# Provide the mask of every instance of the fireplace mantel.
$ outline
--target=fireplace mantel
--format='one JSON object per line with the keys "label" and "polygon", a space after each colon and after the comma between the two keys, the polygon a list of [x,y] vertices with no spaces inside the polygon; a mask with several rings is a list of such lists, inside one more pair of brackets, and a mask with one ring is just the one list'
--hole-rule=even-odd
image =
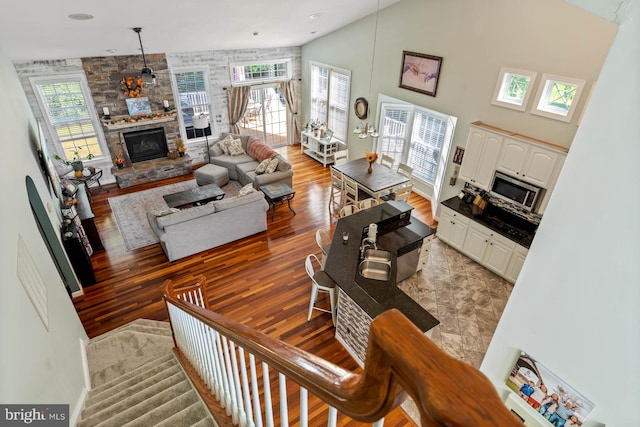
{"label": "fireplace mantel", "polygon": [[170,112],[166,112],[156,113],[150,116],[115,116],[108,120],[102,119],[102,125],[106,130],[111,131],[126,129],[142,126],[173,121],[177,119],[177,111],[172,111]]}

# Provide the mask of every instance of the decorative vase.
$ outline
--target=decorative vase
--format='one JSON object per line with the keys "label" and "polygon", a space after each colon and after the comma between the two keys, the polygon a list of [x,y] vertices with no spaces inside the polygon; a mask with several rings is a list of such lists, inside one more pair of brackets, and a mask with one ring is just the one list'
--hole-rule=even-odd
{"label": "decorative vase", "polygon": [[83,171],[81,170],[75,170],[74,172],[74,176],[77,178],[82,178],[83,176]]}
{"label": "decorative vase", "polygon": [[372,165],[370,162],[367,170],[367,171],[370,175],[371,174],[373,170]]}
{"label": "decorative vase", "polygon": [[180,157],[184,157],[184,155],[185,153],[181,151],[180,150],[179,155]]}

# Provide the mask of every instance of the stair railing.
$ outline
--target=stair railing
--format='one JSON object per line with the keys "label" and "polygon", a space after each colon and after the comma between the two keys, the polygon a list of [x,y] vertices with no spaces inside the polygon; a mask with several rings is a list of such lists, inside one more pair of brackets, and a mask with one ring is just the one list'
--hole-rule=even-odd
{"label": "stair railing", "polygon": [[[290,421],[299,426],[318,425],[320,419],[329,426],[335,426],[339,412],[357,421],[382,426],[385,415],[402,403],[408,393],[419,408],[422,426],[519,426],[523,425],[506,408],[490,381],[478,370],[445,354],[402,314],[395,310],[384,312],[371,323],[363,373],[351,372],[318,357],[224,317],[208,309],[204,276],[199,276],[195,285],[176,290],[169,279],[163,285],[163,295],[168,311],[178,356],[192,378],[196,387],[214,415],[221,406],[236,426],[288,426]],[[321,407],[327,407],[327,415],[318,415]],[[300,408],[298,413],[290,413],[289,406]]]}

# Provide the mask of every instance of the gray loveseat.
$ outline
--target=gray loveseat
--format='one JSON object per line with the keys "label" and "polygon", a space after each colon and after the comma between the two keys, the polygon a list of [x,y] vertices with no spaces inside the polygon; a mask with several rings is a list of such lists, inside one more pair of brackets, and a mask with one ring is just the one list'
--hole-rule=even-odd
{"label": "gray loveseat", "polygon": [[261,191],[255,191],[244,196],[226,198],[221,200],[158,217],[155,212],[148,212],[147,217],[150,225],[155,234],[159,237],[162,248],[170,261],[178,259],[237,240],[267,230],[266,211],[270,208]]}
{"label": "gray loveseat", "polygon": [[[290,163],[283,157],[272,150],[262,142],[252,137],[232,134],[233,139],[240,139],[244,154],[236,155],[225,154],[217,143],[210,147],[209,151],[210,157],[210,163],[218,166],[225,167],[228,171],[229,179],[239,181],[243,186],[251,182],[256,190],[265,185],[282,182],[292,187],[292,183],[293,171]],[[278,165],[275,171],[271,173],[260,174],[256,174],[255,171],[261,161],[265,158],[271,158],[274,157],[278,158]],[[220,140],[224,139],[229,133],[221,133]]]}

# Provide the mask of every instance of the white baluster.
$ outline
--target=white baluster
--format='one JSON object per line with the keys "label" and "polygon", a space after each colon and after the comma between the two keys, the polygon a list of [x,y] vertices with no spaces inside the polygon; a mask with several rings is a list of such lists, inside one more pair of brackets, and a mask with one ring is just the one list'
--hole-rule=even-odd
{"label": "white baluster", "polygon": [[239,359],[239,365],[241,376],[243,395],[244,410],[246,415],[247,422],[247,426],[252,427],[256,427],[253,419],[250,394],[249,384],[247,375],[246,362],[244,354],[244,349],[238,345]]}
{"label": "white baluster", "polygon": [[255,356],[251,353],[249,354],[250,368],[251,382],[253,403],[254,411],[254,421],[257,427],[263,427],[262,418],[260,404],[260,399],[257,378],[255,362]]}
{"label": "white baluster", "polygon": [[308,392],[304,387],[300,387],[300,427],[308,427]]}
{"label": "white baluster", "polygon": [[267,427],[274,427],[273,411],[272,406],[273,405],[271,397],[271,385],[269,375],[269,369],[268,365],[264,362],[262,362],[263,374],[264,391],[265,411],[265,420]]}
{"label": "white baluster", "polygon": [[232,384],[230,384],[231,377],[230,372],[230,362],[228,359],[228,351],[225,336],[219,335],[218,339],[218,343],[221,361],[221,366],[223,375],[224,383],[224,407],[226,408],[226,412],[228,416],[232,416],[233,410],[232,397],[233,389]]}
{"label": "white baluster", "polygon": [[239,369],[238,362],[236,354],[235,343],[229,339],[230,346],[230,350],[232,362],[233,374],[233,384],[235,385],[236,393],[236,404],[239,417],[239,424],[244,427],[246,424],[246,415],[243,402],[243,397],[239,375]]}
{"label": "white baluster", "polygon": [[287,403],[286,382],[286,377],[281,373],[279,373],[279,385],[280,403],[281,427],[288,427],[288,407]]}
{"label": "white baluster", "polygon": [[331,406],[329,409],[328,416],[328,421],[327,426],[330,427],[336,427],[337,417],[337,409]]}
{"label": "white baluster", "polygon": [[236,393],[236,389],[234,381],[234,368],[232,365],[231,354],[230,356],[229,346],[230,340],[223,336],[222,340],[224,351],[226,367],[226,375],[228,379],[229,387],[228,393],[229,393],[232,422],[237,425],[239,421],[238,406],[238,402]]}

